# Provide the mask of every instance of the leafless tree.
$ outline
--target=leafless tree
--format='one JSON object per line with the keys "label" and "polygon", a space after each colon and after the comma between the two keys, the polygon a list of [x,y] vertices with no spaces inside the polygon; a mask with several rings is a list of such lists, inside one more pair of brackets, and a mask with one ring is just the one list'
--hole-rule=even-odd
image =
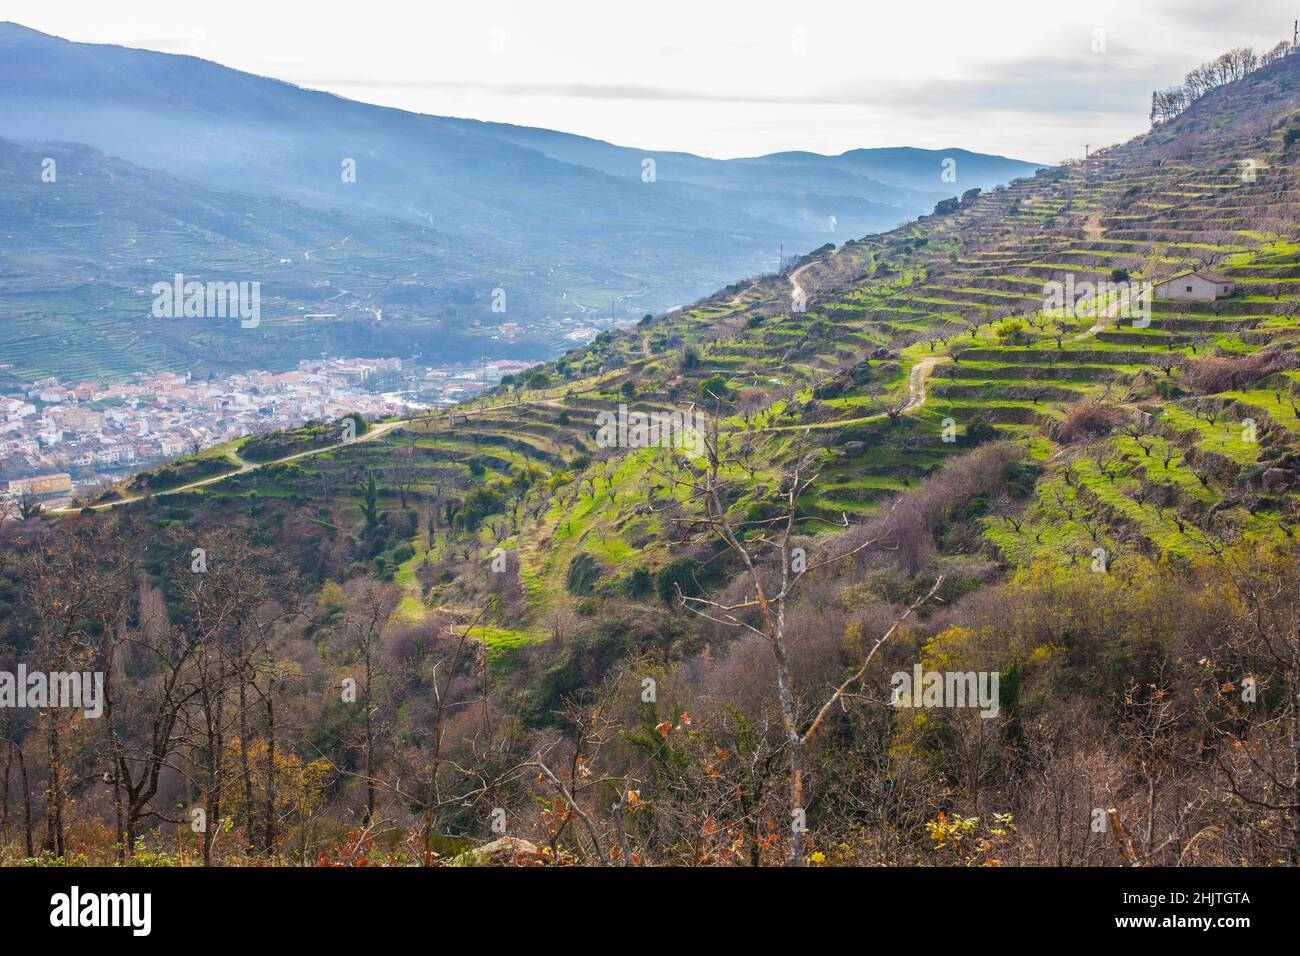
{"label": "leafless tree", "polygon": [[805,825],[803,755],[837,704],[861,681],[875,655],[913,612],[935,596],[943,580],[941,575],[930,590],[908,607],[868,650],[859,667],[838,686],[806,723],[802,718],[796,701],[788,648],[788,610],[798,586],[817,570],[839,563],[884,542],[886,529],[818,558],[796,555],[800,500],[820,476],[809,456],[801,457],[781,473],[778,496],[772,503],[775,516],[751,520],[735,517],[728,506],[737,462],[723,446],[715,416],[703,439],[704,461],[699,465],[687,465],[665,475],[695,504],[694,513],[681,519],[719,539],[740,563],[749,594],[739,601],[725,601],[709,596],[688,596],[677,590],[680,605],[718,625],[755,634],[767,644],[775,667],[778,699],[788,752],[790,832],[788,865],[803,866]]}
{"label": "leafless tree", "polygon": [[397,588],[367,576],[354,582],[347,588],[349,603],[335,630],[339,650],[349,659],[361,666],[361,695],[363,699],[362,736],[362,773],[366,794],[363,826],[369,826],[375,819],[377,724],[380,714],[379,686],[382,679],[380,645],[382,634],[400,599]]}

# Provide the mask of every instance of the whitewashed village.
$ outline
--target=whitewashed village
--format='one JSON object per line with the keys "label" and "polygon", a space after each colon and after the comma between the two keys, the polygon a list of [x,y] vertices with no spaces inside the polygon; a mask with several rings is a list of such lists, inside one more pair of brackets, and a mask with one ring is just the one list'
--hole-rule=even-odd
{"label": "whitewashed village", "polygon": [[39,380],[0,396],[0,497],[36,497],[47,508],[64,507],[76,492],[119,480],[135,470],[248,435],[356,413],[374,420],[419,409],[446,406],[477,395],[507,376],[529,368],[536,363],[485,359],[474,365],[425,368],[394,358],[301,361],[295,369],[283,372],[259,370],[208,379],[166,370],[120,382]]}

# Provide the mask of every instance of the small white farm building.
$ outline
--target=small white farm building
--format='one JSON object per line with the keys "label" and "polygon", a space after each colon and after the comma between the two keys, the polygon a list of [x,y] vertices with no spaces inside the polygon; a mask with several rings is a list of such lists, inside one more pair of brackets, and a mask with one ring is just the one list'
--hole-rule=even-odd
{"label": "small white farm building", "polygon": [[1156,283],[1153,288],[1153,295],[1155,299],[1175,300],[1212,301],[1231,295],[1235,286],[1234,281],[1220,274],[1205,270],[1194,270],[1178,274]]}

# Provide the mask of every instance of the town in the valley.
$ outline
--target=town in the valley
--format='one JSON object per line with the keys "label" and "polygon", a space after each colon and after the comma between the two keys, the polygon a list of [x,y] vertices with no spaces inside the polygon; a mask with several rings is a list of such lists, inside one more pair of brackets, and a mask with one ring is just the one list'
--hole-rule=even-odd
{"label": "town in the valley", "polygon": [[527,369],[535,363],[484,359],[474,364],[428,368],[396,358],[331,358],[301,362],[293,370],[282,372],[255,370],[216,378],[164,371],[115,382],[85,381],[70,383],[47,377],[0,394],[0,497],[39,499],[45,507],[65,506],[75,493],[121,480],[135,470],[247,435],[357,413],[371,420],[419,409],[446,406],[476,396],[505,377]]}

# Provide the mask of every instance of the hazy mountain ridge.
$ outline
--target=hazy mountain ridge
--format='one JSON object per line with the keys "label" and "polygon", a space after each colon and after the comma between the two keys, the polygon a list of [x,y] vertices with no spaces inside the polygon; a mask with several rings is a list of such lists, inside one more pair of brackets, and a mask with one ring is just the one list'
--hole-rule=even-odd
{"label": "hazy mountain ridge", "polygon": [[[889,228],[932,209],[936,200],[969,187],[961,166],[956,183],[943,183],[935,156],[920,157],[906,186],[879,182],[840,161],[713,160],[686,154],[637,150],[556,132],[419,114],[365,104],[226,68],[197,58],[61,40],[11,23],[0,24],[0,52],[7,78],[0,92],[0,137],[27,142],[80,142],[139,166],[204,184],[208,189],[289,200],[321,213],[417,223],[466,246],[450,257],[473,265],[436,278],[440,284],[473,284],[457,295],[486,303],[497,286],[509,292],[510,315],[478,314],[487,325],[509,319],[522,325],[591,309],[637,315],[695,299],[737,276],[753,275],[771,269],[781,245],[792,255],[836,239]],[[1031,164],[996,160],[996,173],[1007,179],[1033,170]],[[342,164],[355,160],[356,182],[343,182]],[[5,217],[21,228],[21,208]],[[340,235],[358,226],[339,221]],[[644,181],[647,158],[656,164]]]}
{"label": "hazy mountain ridge", "polygon": [[[14,369],[0,371],[0,385],[49,374],[64,378],[120,375],[135,370],[242,370],[252,366],[281,369],[324,352],[376,356],[425,351],[458,360],[478,358],[483,346],[475,327],[486,308],[478,275],[486,252],[472,240],[451,237],[415,223],[323,212],[283,199],[224,191],[131,164],[79,144],[29,144],[0,139],[0,234],[8,239],[0,250],[0,354]],[[155,318],[151,313],[151,286],[179,274],[199,280],[260,282],[263,320],[255,330],[214,319]],[[506,356],[532,354],[555,347],[543,339],[496,345]],[[57,183],[44,183],[36,173],[45,159],[54,159]],[[549,309],[564,306],[559,293],[538,291]],[[542,267],[522,259],[516,267],[521,277]],[[329,314],[335,318],[303,321],[306,313]],[[383,311],[386,325],[376,324],[374,309]]]}
{"label": "hazy mountain ridge", "polygon": [[914,147],[855,148],[837,155],[830,156],[802,151],[781,152],[741,160],[752,164],[836,169],[898,188],[926,190],[930,181],[930,171],[942,169],[945,160],[954,160],[954,183],[961,191],[978,186],[986,190],[1009,180],[1004,174],[1008,168],[1029,166],[1026,176],[1041,164],[1024,163],[1006,157],[975,153],[962,148],[925,149]]}

